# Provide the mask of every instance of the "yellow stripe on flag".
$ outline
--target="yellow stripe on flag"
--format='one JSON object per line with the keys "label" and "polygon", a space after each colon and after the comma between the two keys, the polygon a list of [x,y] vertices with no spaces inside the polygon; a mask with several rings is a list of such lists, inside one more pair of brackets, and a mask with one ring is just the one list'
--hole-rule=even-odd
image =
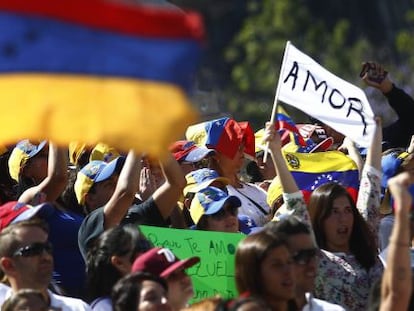
{"label": "yellow stripe on flag", "polygon": [[33,139],[48,139],[60,144],[68,145],[71,141],[79,141],[88,144],[103,142],[120,150],[134,149],[138,152],[146,152],[155,156],[160,156],[168,151],[167,146],[173,141],[183,136],[187,126],[197,121],[197,113],[191,106],[186,95],[181,88],[168,84],[131,79],[90,76],[34,74],[1,74],[0,79],[0,104],[1,108],[0,121],[2,128],[0,135],[0,144],[13,143],[24,138]]}
{"label": "yellow stripe on flag", "polygon": [[[283,153],[289,169],[291,171],[295,171],[313,173],[322,173],[328,171],[336,171],[338,172],[352,170],[358,169],[354,161],[343,153],[335,150],[332,151],[309,153],[289,152],[283,148]],[[289,159],[294,159],[289,162],[288,158]]]}

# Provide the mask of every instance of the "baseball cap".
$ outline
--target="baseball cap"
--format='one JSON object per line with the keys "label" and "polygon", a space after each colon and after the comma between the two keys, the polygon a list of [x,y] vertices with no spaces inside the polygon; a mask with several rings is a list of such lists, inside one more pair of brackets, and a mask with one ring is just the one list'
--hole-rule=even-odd
{"label": "baseball cap", "polygon": [[74,165],[78,165],[78,161],[79,159],[85,151],[86,149],[86,144],[81,142],[74,141],[69,143],[68,151],[69,153],[69,159],[70,163]]}
{"label": "baseball cap", "polygon": [[181,260],[175,256],[171,250],[167,248],[153,248],[137,257],[134,262],[132,266],[131,272],[148,272],[152,274],[157,275],[163,278],[168,278],[173,272],[186,269],[191,267],[200,262],[200,257],[192,257],[185,259]]}
{"label": "baseball cap", "polygon": [[97,160],[106,162],[108,163],[117,158],[120,156],[120,153],[114,148],[104,143],[100,142],[92,149],[90,154],[89,161],[93,161]]}
{"label": "baseball cap", "polygon": [[205,148],[207,147],[198,146],[192,141],[184,140],[180,140],[173,143],[169,148],[173,155],[175,159],[179,162],[183,162],[183,161],[195,163],[200,161],[207,156],[215,153],[214,149]]}
{"label": "baseball cap", "polygon": [[193,220],[196,225],[203,215],[211,215],[216,213],[221,210],[226,203],[230,203],[232,205],[236,207],[241,207],[241,201],[237,196],[229,195],[221,189],[215,187],[209,186],[197,192],[194,197],[191,203],[190,209],[190,213]]}
{"label": "baseball cap", "polygon": [[39,205],[33,206],[19,202],[15,201],[10,201],[0,206],[0,232],[10,224],[29,219],[35,216],[47,217],[50,213],[54,211],[54,207],[48,203],[44,203]]}
{"label": "baseball cap", "polygon": [[399,153],[395,153],[393,152],[386,155],[382,156],[381,163],[383,174],[382,180],[381,181],[381,185],[383,189],[387,188],[387,184],[389,179],[397,174],[398,171],[401,165],[405,158],[407,158],[410,154],[406,152]]}
{"label": "baseball cap", "polygon": [[119,157],[108,163],[103,161],[95,160],[90,162],[86,165],[78,172],[76,180],[74,186],[74,190],[79,204],[83,205],[85,200],[85,196],[89,191],[94,184],[100,182],[104,181],[110,178],[115,172],[120,170],[123,165],[125,161],[125,157]]}
{"label": "baseball cap", "polygon": [[239,231],[247,235],[260,231],[262,228],[263,227],[258,227],[252,218],[246,215],[238,215],[239,227]]}
{"label": "baseball cap", "polygon": [[10,176],[16,181],[19,182],[19,177],[21,169],[23,168],[29,159],[35,156],[43,149],[47,142],[48,141],[43,141],[38,144],[35,144],[26,139],[21,141],[17,143],[9,157],[8,163]]}
{"label": "baseball cap", "polygon": [[229,179],[224,177],[220,177],[217,171],[207,168],[204,168],[192,171],[186,175],[186,179],[187,183],[183,191],[185,197],[189,192],[194,193],[198,192],[200,190],[209,186],[216,181],[223,183],[224,185],[228,185],[230,183]]}

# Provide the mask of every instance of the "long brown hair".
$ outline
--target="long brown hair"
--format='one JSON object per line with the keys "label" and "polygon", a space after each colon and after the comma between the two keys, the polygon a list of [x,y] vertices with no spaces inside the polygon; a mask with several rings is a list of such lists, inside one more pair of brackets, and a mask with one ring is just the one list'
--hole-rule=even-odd
{"label": "long brown hair", "polygon": [[258,296],[263,296],[263,283],[261,279],[261,267],[262,263],[271,250],[280,246],[286,246],[286,242],[284,237],[282,234],[278,235],[274,235],[264,231],[259,232],[248,236],[243,240],[241,241],[237,248],[235,259],[235,277],[237,289],[240,294],[242,293],[249,292],[253,295]]}
{"label": "long brown hair", "polygon": [[354,219],[353,225],[349,242],[350,251],[364,268],[369,269],[376,263],[377,250],[375,238],[367,223],[357,209],[355,203],[350,195],[344,187],[336,183],[328,183],[323,185],[322,185],[313,191],[309,203],[309,211],[313,228],[318,245],[322,249],[327,249],[327,239],[323,227],[323,222],[330,216],[332,209],[334,200],[340,197],[345,197],[349,200]]}

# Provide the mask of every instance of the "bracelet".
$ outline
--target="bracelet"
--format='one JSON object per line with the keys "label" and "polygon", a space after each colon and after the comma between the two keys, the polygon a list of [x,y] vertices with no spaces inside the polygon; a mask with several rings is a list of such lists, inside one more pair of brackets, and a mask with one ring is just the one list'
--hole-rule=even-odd
{"label": "bracelet", "polygon": [[406,243],[398,241],[392,240],[389,241],[390,245],[392,243],[398,245],[396,246],[406,247],[410,247],[411,245],[411,243]]}

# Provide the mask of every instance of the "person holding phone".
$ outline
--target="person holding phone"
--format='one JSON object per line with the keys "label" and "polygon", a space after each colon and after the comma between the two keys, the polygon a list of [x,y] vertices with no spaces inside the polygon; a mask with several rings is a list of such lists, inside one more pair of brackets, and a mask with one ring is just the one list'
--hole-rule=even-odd
{"label": "person holding phone", "polygon": [[389,77],[388,73],[380,63],[370,61],[362,63],[362,69],[360,75],[361,79],[369,86],[376,88],[382,92],[387,99],[389,104],[396,113],[398,117],[398,120],[383,129],[383,150],[391,148],[401,147],[406,148],[410,141],[411,137],[414,133],[414,123],[411,116],[414,108],[414,99],[403,90],[395,85]]}

